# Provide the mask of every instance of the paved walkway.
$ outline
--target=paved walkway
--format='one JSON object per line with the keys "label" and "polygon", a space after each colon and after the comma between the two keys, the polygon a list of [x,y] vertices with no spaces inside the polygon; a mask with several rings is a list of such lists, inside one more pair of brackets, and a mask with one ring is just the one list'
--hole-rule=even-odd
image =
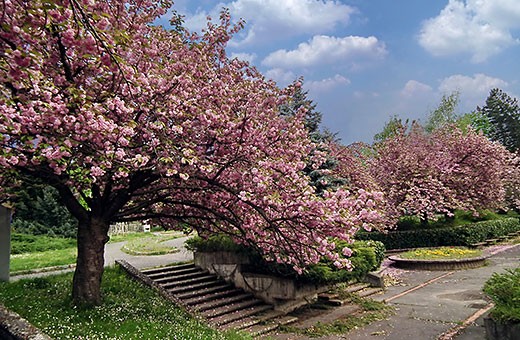
{"label": "paved walkway", "polygon": [[193,261],[193,253],[184,247],[184,243],[189,237],[182,237],[160,243],[162,244],[178,248],[179,252],[170,254],[145,256],[138,256],[130,255],[120,250],[124,243],[125,242],[117,243],[110,243],[105,246],[105,266],[110,266],[114,264],[116,260],[124,259],[133,266],[139,269],[151,267],[161,266],[177,262]]}
{"label": "paved walkway", "polygon": [[[391,273],[398,277],[399,283],[386,289],[385,293],[372,298],[381,301],[385,300],[396,308],[396,314],[385,320],[373,323],[361,329],[342,335],[323,337],[319,339],[338,339],[361,340],[369,339],[404,340],[454,339],[459,340],[485,340],[483,321],[489,302],[481,291],[484,283],[493,273],[520,266],[520,243],[502,251],[496,247],[495,254],[490,257],[488,265],[480,268],[457,271],[413,271],[395,270]],[[120,250],[123,243],[107,244],[105,254],[105,266],[113,265],[116,259],[123,259],[138,268],[154,267],[171,263],[189,261],[193,259],[192,253],[186,250],[183,245],[186,237],[170,240],[167,244],[180,248],[179,253],[156,256],[131,256]],[[286,334],[282,339],[307,339],[307,337]],[[456,331],[464,322],[468,324],[456,335]],[[391,266],[387,271],[392,271]]]}
{"label": "paved walkway", "polygon": [[[485,340],[485,330],[483,326],[483,320],[486,315],[489,302],[482,291],[483,284],[496,272],[503,272],[507,269],[520,267],[520,243],[510,249],[497,253],[490,258],[487,266],[474,269],[441,272],[433,271],[403,271],[400,277],[401,283],[387,288],[384,294],[375,297],[376,300],[384,300],[396,308],[396,314],[387,320],[374,323],[368,326],[350,333],[342,338],[351,340],[372,339],[401,340],[455,339],[460,340]],[[466,327],[460,327],[465,321],[469,324]],[[455,332],[461,328],[461,332]]]}

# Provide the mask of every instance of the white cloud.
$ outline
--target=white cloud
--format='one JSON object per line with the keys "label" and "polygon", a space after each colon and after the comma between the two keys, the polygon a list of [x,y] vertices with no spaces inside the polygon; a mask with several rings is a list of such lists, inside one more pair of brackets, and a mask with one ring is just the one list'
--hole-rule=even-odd
{"label": "white cloud", "polygon": [[299,44],[297,49],[289,51],[284,49],[273,52],[264,59],[262,63],[266,66],[292,68],[306,66],[339,63],[348,63],[354,60],[362,61],[381,58],[387,54],[385,45],[373,36],[369,37],[347,36],[342,38],[319,35],[314,37],[308,42]]}
{"label": "white cloud", "polygon": [[323,79],[322,80],[305,82],[304,87],[312,92],[326,92],[339,85],[346,85],[350,84],[350,80],[342,75],[336,74],[334,77]]}
{"label": "white cloud", "polygon": [[461,75],[453,75],[442,80],[439,86],[439,91],[442,93],[451,93],[458,90],[462,95],[472,98],[481,98],[487,96],[492,88],[504,88],[508,86],[507,82],[501,79],[492,77],[482,74],[476,74],[472,77]]}
{"label": "white cloud", "polygon": [[409,80],[401,91],[400,93],[402,97],[411,98],[409,97],[414,97],[418,95],[422,95],[427,94],[432,92],[432,87],[426,84],[424,84],[415,80]]}
{"label": "white cloud", "polygon": [[231,54],[230,58],[232,59],[236,58],[240,60],[250,62],[248,63],[252,64],[256,58],[256,54],[252,53],[231,53]]}
{"label": "white cloud", "polygon": [[516,28],[520,27],[520,8],[518,0],[469,0],[468,5],[477,10],[480,17],[496,26],[506,29]]}
{"label": "white cloud", "polygon": [[356,12],[355,8],[334,0],[236,0],[217,3],[209,12],[200,9],[193,13],[182,13],[186,16],[185,23],[190,30],[199,30],[205,27],[205,18],[210,15],[217,20],[220,10],[224,7],[229,8],[231,16],[235,20],[242,18],[246,23],[245,31],[241,33],[239,41],[233,41],[232,46],[254,43],[304,34],[313,34],[331,31],[339,25],[343,25],[348,23],[352,14]]}
{"label": "white cloud", "polygon": [[285,86],[291,83],[297,79],[297,76],[292,72],[279,68],[275,68],[268,70],[265,74],[266,78],[271,79],[275,81],[281,86]]}
{"label": "white cloud", "polygon": [[471,61],[477,63],[485,61],[490,57],[499,53],[506,48],[518,43],[511,33],[511,29],[520,26],[520,7],[517,0],[451,0],[438,16],[424,22],[419,37],[420,45],[435,56],[444,56],[465,53],[471,54]]}

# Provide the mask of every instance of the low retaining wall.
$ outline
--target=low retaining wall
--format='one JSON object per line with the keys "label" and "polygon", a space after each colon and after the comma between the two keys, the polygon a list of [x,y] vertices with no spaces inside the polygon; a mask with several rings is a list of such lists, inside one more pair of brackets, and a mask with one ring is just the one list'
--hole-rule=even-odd
{"label": "low retaining wall", "polygon": [[486,338],[490,340],[520,340],[520,322],[511,322],[513,321],[505,322],[499,322],[491,318],[485,318],[484,320],[486,332]]}
{"label": "low retaining wall", "polygon": [[464,259],[442,260],[430,260],[408,259],[404,259],[397,256],[390,256],[389,259],[395,262],[395,266],[402,269],[421,270],[443,271],[450,270],[460,270],[467,269],[476,268],[484,266],[486,261],[488,257],[486,256],[477,257]]}
{"label": "low retaining wall", "polygon": [[16,313],[8,310],[4,306],[0,304],[0,339],[11,340],[52,340],[51,338],[32,325],[26,320]]}
{"label": "low retaining wall", "polygon": [[292,280],[269,275],[248,272],[245,265],[249,264],[248,258],[239,254],[228,252],[194,252],[194,259],[195,265],[221,277],[225,280],[267,302],[274,305],[274,309],[283,312],[289,312],[316,299],[318,294],[329,290],[330,286],[299,282]]}

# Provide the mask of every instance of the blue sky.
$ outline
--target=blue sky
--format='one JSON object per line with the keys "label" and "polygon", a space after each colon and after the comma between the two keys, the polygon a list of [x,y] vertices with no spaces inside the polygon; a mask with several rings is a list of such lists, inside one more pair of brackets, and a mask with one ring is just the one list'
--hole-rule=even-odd
{"label": "blue sky", "polygon": [[302,75],[305,88],[323,115],[323,125],[338,134],[344,144],[360,141],[371,143],[374,136],[394,114],[404,119],[424,119],[438,104],[443,94],[460,91],[459,113],[469,112],[484,104],[491,88],[498,87],[517,98],[520,93],[520,0],[514,0],[287,0],[235,0],[231,1],[197,0],[176,0],[173,8],[185,16],[185,25],[191,30],[197,31],[204,27],[208,15],[216,19],[222,7],[229,8],[233,19],[243,18],[246,22],[245,29],[233,39],[228,48],[229,55],[248,60],[265,75],[283,87]]}

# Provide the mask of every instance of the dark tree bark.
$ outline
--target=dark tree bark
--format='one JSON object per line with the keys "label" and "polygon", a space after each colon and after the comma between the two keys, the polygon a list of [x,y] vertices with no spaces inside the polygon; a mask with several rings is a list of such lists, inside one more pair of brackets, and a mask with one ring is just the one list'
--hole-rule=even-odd
{"label": "dark tree bark", "polygon": [[73,281],[73,289],[72,294],[75,305],[98,305],[102,303],[101,294],[101,284],[104,267],[104,248],[109,239],[108,234],[109,222],[100,218],[90,217],[86,220],[80,220],[78,227],[78,239],[77,237],[78,252],[76,266]]}

